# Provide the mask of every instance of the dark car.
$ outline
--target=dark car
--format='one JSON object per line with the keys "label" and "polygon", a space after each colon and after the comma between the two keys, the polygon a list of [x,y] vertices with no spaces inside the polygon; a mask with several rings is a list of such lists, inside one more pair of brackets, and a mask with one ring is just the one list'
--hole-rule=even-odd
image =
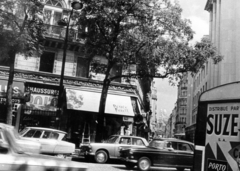
{"label": "dark car", "polygon": [[152,140],[149,144],[149,145],[144,148],[134,148],[122,149],[120,152],[120,158],[125,162],[125,166],[130,169],[135,167],[136,166],[137,166],[139,170],[144,171],[149,170],[151,166],[158,167],[173,167],[177,168],[178,171],[183,171],[185,168],[192,169],[193,161],[193,155],[194,147],[193,143],[186,141],[170,138],[172,139],[157,138]]}

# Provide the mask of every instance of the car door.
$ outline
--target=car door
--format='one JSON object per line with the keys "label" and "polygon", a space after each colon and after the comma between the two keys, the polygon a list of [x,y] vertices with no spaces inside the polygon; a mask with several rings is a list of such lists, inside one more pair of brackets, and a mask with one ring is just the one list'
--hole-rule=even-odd
{"label": "car door", "polygon": [[182,142],[177,142],[177,149],[178,153],[176,163],[177,165],[188,166],[192,166],[193,158],[193,149],[192,149],[190,144]]}
{"label": "car door", "polygon": [[163,141],[159,140],[161,141],[155,141],[156,145],[155,145],[158,149],[153,152],[152,154],[154,162],[154,165],[163,166],[170,166],[174,165],[175,159],[176,161],[176,156],[177,152],[176,150],[172,148],[171,143],[167,141]]}
{"label": "car door", "polygon": [[42,152],[45,153],[51,153],[49,154],[53,153],[58,141],[57,138],[58,138],[56,134],[58,134],[51,131],[44,131],[41,138],[39,140],[40,144],[41,142],[42,148]]}
{"label": "car door", "polygon": [[120,152],[119,154],[120,148],[127,148],[132,146],[132,141],[131,137],[120,137],[119,141],[117,142],[114,148],[114,157],[116,157],[120,156]]}

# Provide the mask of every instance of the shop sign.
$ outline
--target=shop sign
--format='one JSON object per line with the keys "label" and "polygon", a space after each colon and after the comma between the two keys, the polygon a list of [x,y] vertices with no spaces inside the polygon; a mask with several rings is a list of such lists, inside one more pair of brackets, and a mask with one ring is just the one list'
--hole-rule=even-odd
{"label": "shop sign", "polygon": [[57,96],[46,95],[42,94],[31,94],[30,102],[27,102],[26,105],[26,109],[37,110],[53,111],[57,111],[57,104],[58,100]]}
{"label": "shop sign", "polygon": [[[11,97],[16,98],[20,98],[20,99],[24,98],[24,82],[18,82],[14,81],[13,84],[13,96]],[[0,97],[6,97],[7,92],[7,88],[8,82],[7,80],[1,80],[0,83]]]}
{"label": "shop sign", "polygon": [[[16,103],[20,104],[21,102],[21,100],[19,99],[12,99],[12,103]],[[0,98],[0,104],[5,104],[6,102],[6,98]]]}
{"label": "shop sign", "polygon": [[54,89],[46,88],[31,87],[29,87],[30,92],[34,94],[43,94],[48,95],[57,96],[59,91]]}

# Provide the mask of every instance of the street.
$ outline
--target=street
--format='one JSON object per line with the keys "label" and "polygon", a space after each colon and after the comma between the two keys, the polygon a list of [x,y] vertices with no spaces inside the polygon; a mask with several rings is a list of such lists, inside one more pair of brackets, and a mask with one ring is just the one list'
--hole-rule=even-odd
{"label": "street", "polygon": [[[77,159],[73,159],[73,161],[81,162],[83,164],[88,167],[88,170],[86,171],[126,171],[132,171],[128,169],[127,169],[124,164],[120,161],[116,160],[111,160],[107,163],[105,164],[100,164],[93,162],[95,161],[88,162],[83,158],[79,158]],[[166,168],[160,167],[162,168],[157,167],[153,167],[149,170],[152,171],[176,171],[176,169],[174,168]],[[136,166],[133,170],[136,171],[138,170]],[[186,171],[189,169],[185,169],[185,171]]]}

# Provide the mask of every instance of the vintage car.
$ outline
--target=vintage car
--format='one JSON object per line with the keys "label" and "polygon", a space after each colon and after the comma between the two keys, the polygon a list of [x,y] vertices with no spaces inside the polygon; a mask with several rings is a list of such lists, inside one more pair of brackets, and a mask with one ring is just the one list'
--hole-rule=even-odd
{"label": "vintage car", "polygon": [[29,153],[24,152],[22,148],[12,136],[10,132],[4,129],[3,128],[2,133],[6,140],[6,143],[0,143],[0,171],[48,171],[52,170],[57,171],[86,171],[87,167],[77,162],[67,161],[63,159],[58,158],[51,156],[39,154]]}
{"label": "vintage car", "polygon": [[41,152],[39,153],[57,156],[61,158],[71,159],[72,157],[72,155],[75,151],[75,144],[68,142],[64,141],[65,138],[67,133],[59,130],[47,128],[37,127],[26,127],[22,132],[21,130],[20,135],[23,139],[32,140],[33,140],[40,143],[42,147]]}
{"label": "vintage car", "polygon": [[41,144],[37,142],[30,140],[26,140],[21,138],[18,133],[14,127],[3,123],[0,123],[0,144],[7,144],[6,138],[3,133],[4,129],[6,131],[8,131],[9,135],[12,136],[12,137],[16,143],[17,144],[20,146],[23,151],[31,153],[40,153],[41,149]]}
{"label": "vintage car", "polygon": [[86,158],[93,157],[97,163],[104,163],[108,161],[108,159],[118,159],[119,155],[119,151],[121,148],[138,147],[144,147],[149,144],[148,143],[146,139],[141,137],[133,136],[117,135],[113,135],[107,140],[101,143],[93,143],[85,144],[85,143],[80,145],[80,153],[85,155]]}
{"label": "vintage car", "polygon": [[151,166],[158,167],[173,167],[177,168],[178,171],[182,171],[186,168],[191,170],[193,166],[193,154],[194,146],[191,142],[170,138],[172,139],[164,139],[158,138],[160,139],[153,139],[149,144],[149,145],[144,148],[136,148],[122,149],[120,152],[120,159],[121,159],[125,162],[125,166],[130,169],[134,168],[136,165],[140,171],[145,171],[149,170]]}

